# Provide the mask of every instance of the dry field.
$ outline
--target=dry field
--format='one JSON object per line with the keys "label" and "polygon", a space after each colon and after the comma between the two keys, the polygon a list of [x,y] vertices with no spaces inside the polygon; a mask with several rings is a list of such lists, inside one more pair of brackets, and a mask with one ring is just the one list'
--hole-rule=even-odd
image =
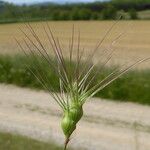
{"label": "dry field", "polygon": [[[117,41],[113,47],[115,50],[114,54],[112,59],[113,63],[123,63],[127,61],[128,62],[136,60],[139,58],[144,58],[150,56],[150,21],[119,21],[108,35],[106,39],[101,46],[100,49],[106,49],[110,46],[112,41],[120,34],[123,33],[121,37]],[[75,26],[76,34],[80,29],[81,35],[81,48],[84,48],[86,51],[86,53],[89,52],[95,47],[96,43],[101,40],[104,36],[106,32],[111,26],[114,22],[112,21],[87,21],[89,22],[83,21],[74,22],[66,21],[67,22],[61,21],[57,21],[59,22],[49,22],[49,24],[53,31],[55,35],[59,38],[64,49],[67,51],[69,38],[71,35],[73,23]],[[19,52],[19,48],[18,48],[16,43],[13,38],[13,36],[14,36],[19,39],[23,39],[23,35],[19,29],[20,26],[24,31],[26,31],[25,26],[24,24],[8,24],[4,25],[0,25],[0,53],[3,54],[14,54],[18,52]],[[42,42],[44,42],[47,48],[50,49],[46,36],[44,33],[43,27],[44,23],[39,22],[41,23],[31,23],[34,29],[36,29],[39,34],[41,38]],[[148,62],[141,65],[140,64],[140,68],[149,68],[150,64],[150,62]],[[96,59],[100,59],[100,50],[96,55]]]}

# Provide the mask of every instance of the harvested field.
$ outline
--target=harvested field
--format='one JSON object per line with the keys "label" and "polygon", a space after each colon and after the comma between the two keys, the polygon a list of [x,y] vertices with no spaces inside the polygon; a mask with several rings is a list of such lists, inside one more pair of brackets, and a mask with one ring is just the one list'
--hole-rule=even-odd
{"label": "harvested field", "polygon": [[[121,38],[117,41],[113,47],[115,50],[112,60],[113,63],[117,63],[121,64],[125,62],[137,60],[139,58],[144,58],[150,56],[150,21],[119,21],[108,35],[106,39],[101,46],[100,49],[108,49],[111,44],[111,43],[119,34],[124,33]],[[91,51],[99,40],[103,38],[106,32],[111,26],[114,22],[115,21],[87,21],[89,22],[83,21],[74,22],[68,21],[60,21],[56,22],[49,22],[49,24],[53,31],[55,35],[55,36],[59,38],[66,52],[67,52],[69,38],[71,35],[73,23],[75,25],[75,29],[77,34],[79,29],[81,33],[81,48],[85,48],[86,52],[87,53]],[[26,32],[25,25],[20,23],[21,24],[10,24],[0,25],[0,54],[14,54],[20,51],[19,50],[19,49],[13,37],[14,36],[19,39],[23,39],[23,35],[19,29],[20,26]],[[40,22],[36,22],[38,23],[30,23],[37,32],[41,38],[42,42],[44,42],[48,50],[52,48],[48,46],[48,41],[45,34],[44,35],[44,31],[43,27],[44,23]],[[150,64],[150,61],[139,66],[141,68],[149,68]],[[98,59],[100,58],[100,52],[98,52],[95,58]]]}

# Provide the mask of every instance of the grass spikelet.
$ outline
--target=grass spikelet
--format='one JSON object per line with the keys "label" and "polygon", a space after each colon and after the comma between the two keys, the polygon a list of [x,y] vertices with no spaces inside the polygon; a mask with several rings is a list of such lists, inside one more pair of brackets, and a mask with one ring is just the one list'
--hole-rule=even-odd
{"label": "grass spikelet", "polygon": [[[24,36],[23,42],[21,42],[17,39],[15,39],[18,45],[28,59],[28,61],[34,61],[34,65],[31,69],[27,64],[26,66],[29,70],[49,93],[61,108],[63,112],[61,123],[61,127],[64,134],[65,138],[64,150],[66,150],[72,134],[76,129],[79,122],[83,115],[83,106],[85,102],[111,83],[136,65],[145,61],[150,58],[141,59],[131,64],[127,65],[117,66],[116,68],[112,68],[111,72],[106,76],[97,80],[97,77],[101,75],[101,73],[104,69],[111,59],[114,51],[113,45],[123,34],[119,34],[112,42],[109,47],[105,50],[100,50],[101,45],[110,33],[117,22],[115,22],[108,30],[102,39],[98,43],[94,49],[90,53],[87,57],[84,57],[85,51],[81,44],[80,31],[76,32],[73,25],[72,31],[72,35],[69,41],[69,49],[66,54],[63,48],[58,38],[54,36],[53,32],[47,22],[43,27],[43,32],[48,42],[50,47],[48,48],[43,44],[35,29],[28,23],[25,24],[27,31],[25,31],[20,28],[21,31]],[[48,72],[49,69],[55,73],[59,81],[60,94],[54,92],[54,87],[48,85],[52,85],[47,83],[51,82],[46,75],[45,70],[42,70],[42,66],[39,57],[43,59],[42,60],[48,67]],[[93,60],[94,57],[99,50],[101,52],[101,56],[98,61],[99,62],[94,63]]]}

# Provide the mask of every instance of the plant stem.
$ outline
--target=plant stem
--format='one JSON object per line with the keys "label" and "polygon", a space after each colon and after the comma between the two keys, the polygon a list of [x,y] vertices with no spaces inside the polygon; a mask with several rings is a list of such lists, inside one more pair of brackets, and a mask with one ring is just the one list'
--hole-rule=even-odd
{"label": "plant stem", "polygon": [[64,145],[64,150],[67,150],[67,146],[70,140],[71,139],[67,138]]}

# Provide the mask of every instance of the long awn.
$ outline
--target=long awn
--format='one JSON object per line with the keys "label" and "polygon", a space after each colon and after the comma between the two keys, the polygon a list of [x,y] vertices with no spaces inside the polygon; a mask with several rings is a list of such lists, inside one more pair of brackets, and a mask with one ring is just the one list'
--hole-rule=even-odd
{"label": "long awn", "polygon": [[[111,32],[113,28],[117,23],[117,20],[107,31],[103,38],[101,39],[91,53],[85,58],[84,57],[85,52],[84,48],[81,48],[81,42],[80,31],[78,32],[77,41],[75,38],[75,30],[74,25],[72,29],[72,34],[69,41],[68,60],[66,57],[60,42],[58,38],[54,36],[53,32],[47,22],[43,27],[45,35],[51,47],[52,51],[48,50],[45,47],[40,38],[33,27],[28,23],[25,24],[26,28],[27,28],[31,35],[27,34],[24,30],[20,29],[24,36],[23,41],[23,45],[18,39],[14,38],[18,44],[18,45],[28,59],[30,61],[34,61],[34,65],[31,69],[27,64],[26,66],[29,71],[34,75],[43,87],[47,90],[63,111],[63,117],[61,122],[61,126],[64,133],[66,140],[65,138],[64,150],[66,150],[68,144],[70,140],[70,137],[76,128],[77,124],[83,115],[83,105],[86,101],[111,83],[132,68],[136,65],[150,59],[150,58],[140,59],[132,64],[119,66],[115,67],[109,74],[102,79],[101,78],[96,82],[94,82],[97,77],[100,76],[105,67],[111,59],[114,51],[113,45],[124,33],[119,34],[111,43],[108,49],[101,51],[101,57],[97,63],[93,63],[93,59],[97,52],[100,48],[102,44]],[[53,87],[49,83],[51,82],[44,71],[42,70],[42,66],[39,58],[42,58],[42,61],[45,62],[50,70],[53,71],[59,80],[60,94],[56,93]],[[77,42],[77,44],[74,43]]]}

